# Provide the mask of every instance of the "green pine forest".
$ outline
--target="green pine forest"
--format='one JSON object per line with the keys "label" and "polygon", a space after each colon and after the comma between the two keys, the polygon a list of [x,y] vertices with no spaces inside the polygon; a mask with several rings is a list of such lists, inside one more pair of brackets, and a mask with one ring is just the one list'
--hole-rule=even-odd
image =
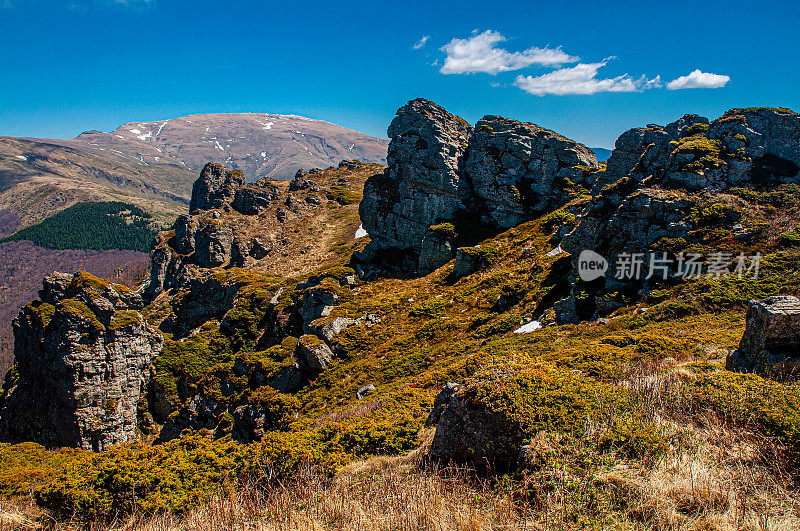
{"label": "green pine forest", "polygon": [[91,249],[95,250],[124,249],[148,252],[156,230],[151,215],[134,205],[121,202],[86,202],[76,204],[49,217],[38,224],[21,229],[14,234],[0,241],[12,241],[29,240],[40,246],[52,249]]}

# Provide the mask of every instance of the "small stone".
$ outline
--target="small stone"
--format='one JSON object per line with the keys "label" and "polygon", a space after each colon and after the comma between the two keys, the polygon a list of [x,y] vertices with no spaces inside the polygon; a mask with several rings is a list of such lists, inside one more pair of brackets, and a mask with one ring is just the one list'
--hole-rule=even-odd
{"label": "small stone", "polygon": [[357,398],[360,400],[371,394],[375,392],[376,390],[375,386],[371,384],[367,384],[359,389],[357,392]]}

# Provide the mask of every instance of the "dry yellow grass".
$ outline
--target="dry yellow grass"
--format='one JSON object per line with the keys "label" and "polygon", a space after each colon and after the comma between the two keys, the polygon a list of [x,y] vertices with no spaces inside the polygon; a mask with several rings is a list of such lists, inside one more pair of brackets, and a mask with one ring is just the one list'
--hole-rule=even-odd
{"label": "dry yellow grass", "polygon": [[[332,481],[306,469],[291,482],[264,489],[252,484],[229,496],[220,498],[182,517],[166,515],[152,517],[134,516],[123,522],[101,524],[57,523],[32,504],[0,505],[0,530],[24,529],[65,530],[88,529],[110,531],[184,531],[259,530],[268,531],[365,530],[376,531],[419,530],[566,530],[579,528],[573,516],[586,508],[580,506],[583,493],[563,488],[570,473],[565,470],[549,476],[547,496],[528,506],[512,495],[514,484],[501,486],[477,479],[463,469],[436,470],[422,465],[422,456],[433,433],[426,431],[421,449],[402,457],[379,457],[347,466]],[[800,517],[797,494],[789,489],[790,481],[780,473],[781,466],[770,466],[763,441],[729,429],[710,418],[701,429],[661,417],[664,428],[680,434],[681,444],[674,445],[666,455],[654,462],[622,461],[585,483],[587,489],[598,484],[622,494],[627,505],[610,519],[590,523],[589,528],[652,530],[786,531],[800,528]],[[552,447],[553,443],[543,436],[532,443]]]}

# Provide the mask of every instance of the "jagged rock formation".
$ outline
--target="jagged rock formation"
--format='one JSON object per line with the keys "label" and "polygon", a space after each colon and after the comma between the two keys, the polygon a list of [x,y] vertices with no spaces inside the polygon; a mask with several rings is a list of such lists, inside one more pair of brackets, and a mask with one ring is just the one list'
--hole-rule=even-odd
{"label": "jagged rock formation", "polygon": [[209,163],[204,166],[199,178],[193,184],[190,206],[190,213],[194,213],[200,210],[208,210],[220,207],[232,200],[237,189],[245,184],[245,176],[241,171],[237,170],[228,171],[221,163]]}
{"label": "jagged rock formation", "polygon": [[[698,225],[696,210],[703,200],[702,193],[724,191],[740,185],[760,186],[800,182],[800,152],[797,145],[800,134],[800,115],[784,109],[754,108],[731,110],[712,122],[696,115],[688,115],[664,127],[654,125],[630,130],[621,135],[604,171],[596,173],[592,199],[584,209],[574,230],[562,239],[561,248],[572,255],[573,263],[572,279],[578,278],[577,264],[582,251],[589,250],[599,253],[609,264],[615,264],[622,254],[677,252],[688,245]],[[606,275],[603,285],[592,290],[599,293],[620,290],[624,285],[611,275]],[[597,315],[594,298],[580,313],[585,317]],[[571,311],[556,317],[559,322],[575,322],[577,313]],[[645,285],[650,269],[646,260],[642,265],[640,286]],[[678,272],[674,263],[668,275],[674,277]],[[575,305],[561,304],[561,308],[571,308]],[[730,219],[731,226],[738,219]]]}
{"label": "jagged rock formation", "polygon": [[0,439],[7,441],[34,441],[49,447],[70,446],[99,451],[134,438],[137,424],[137,403],[149,378],[148,366],[161,350],[163,341],[161,334],[149,328],[139,312],[143,307],[142,297],[123,286],[111,284],[83,272],[72,275],[55,273],[44,279],[39,301],[28,304],[14,321],[16,382],[0,410]]}
{"label": "jagged rock formation", "polygon": [[280,197],[278,187],[266,180],[261,180],[251,185],[244,186],[236,190],[233,202],[231,203],[231,207],[245,215],[254,215],[259,213],[267,208]]}
{"label": "jagged rock formation", "polygon": [[763,300],[751,301],[746,316],[746,328],[737,350],[732,351],[727,358],[725,367],[729,370],[739,372],[751,372],[777,379],[796,379],[800,368],[800,301],[795,296],[771,296]]}
{"label": "jagged rock formation", "polygon": [[[192,268],[211,269],[219,267],[232,268],[261,267],[271,263],[273,272],[282,274],[287,268],[295,269],[299,256],[308,253],[302,260],[308,270],[314,268],[313,247],[331,247],[342,242],[342,233],[350,232],[345,224],[331,224],[328,217],[340,214],[339,209],[351,213],[356,209],[362,180],[379,166],[355,161],[344,161],[337,169],[298,171],[293,181],[273,181],[265,179],[245,185],[238,173],[218,164],[207,164],[195,184],[191,214],[179,216],[169,231],[158,234],[152,246],[150,280],[144,296],[149,302],[162,293],[182,287],[197,273]],[[343,174],[357,177],[360,181],[352,184]],[[320,176],[325,181],[324,185],[312,179]],[[320,233],[329,233],[322,243]],[[301,227],[304,234],[297,237]]]}
{"label": "jagged rock formation", "polygon": [[387,159],[389,168],[367,180],[359,210],[363,225],[373,239],[365,253],[364,262],[381,261],[386,253],[393,253],[388,262],[403,263],[402,269],[416,269],[420,245],[430,226],[442,220],[450,219],[462,205],[459,195],[459,181],[464,162],[463,158],[472,129],[463,119],[449,113],[441,107],[429,101],[416,99],[399,109],[388,130],[390,141]]}
{"label": "jagged rock formation", "polygon": [[452,258],[455,251],[452,238],[444,238],[433,232],[434,226],[447,222],[456,222],[459,241],[470,241],[470,228],[462,227],[458,220],[479,221],[496,231],[508,228],[562,203],[574,186],[589,185],[590,172],[599,167],[594,155],[588,148],[538,126],[494,116],[483,117],[474,130],[465,121],[427,100],[417,99],[400,108],[388,131],[390,139],[387,170],[367,180],[360,209],[363,226],[372,238],[370,245],[354,261],[365,277],[385,273],[414,274],[427,273],[439,267]]}
{"label": "jagged rock formation", "polygon": [[589,185],[587,178],[598,165],[595,154],[584,146],[539,126],[497,116],[486,116],[478,122],[469,141],[468,152],[460,193],[463,202],[480,215],[484,222],[503,230],[515,226],[534,215],[560,206],[568,201],[570,189],[577,185]]}

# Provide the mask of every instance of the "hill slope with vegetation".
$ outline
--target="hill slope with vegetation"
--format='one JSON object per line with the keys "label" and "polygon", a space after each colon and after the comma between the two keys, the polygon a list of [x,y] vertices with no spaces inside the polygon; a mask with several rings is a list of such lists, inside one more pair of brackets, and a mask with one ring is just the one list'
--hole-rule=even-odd
{"label": "hill slope with vegetation", "polygon": [[[365,183],[387,184],[379,166],[350,164],[300,176],[290,183],[260,182],[233,190],[226,185],[237,177],[224,168],[204,173],[202,206],[156,238],[147,305],[140,317],[164,338],[135,411],[139,438],[98,452],[73,449],[49,450],[31,442],[0,443],[0,492],[11,501],[4,518],[31,523],[56,520],[106,525],[118,517],[130,526],[223,528],[233,525],[307,529],[330,528],[426,529],[752,529],[797,527],[797,460],[800,450],[800,391],[796,383],[725,370],[726,358],[742,338],[749,299],[800,292],[800,247],[793,235],[800,222],[800,200],[794,175],[750,144],[734,150],[734,134],[714,139],[709,131],[773,112],[743,110],[702,128],[694,117],[666,127],[632,130],[605,166],[567,168],[581,180],[562,179],[550,196],[563,202],[538,211],[525,202],[513,227],[476,230],[459,213],[430,226],[421,236],[441,242],[443,263],[426,274],[407,260],[390,270],[391,254],[365,255],[356,201]],[[592,241],[605,257],[620,252],[619,241],[655,252],[761,256],[759,275],[670,276],[632,285],[580,283],[573,257],[560,249],[570,232],[573,245]],[[26,333],[43,335],[42,347],[58,353],[53,334],[73,318],[99,337],[119,337],[135,316],[104,312],[104,297],[121,297],[125,290],[87,275],[77,275],[23,310]],[[6,377],[0,408],[7,407],[30,375],[12,368]],[[653,241],[629,237],[628,229],[644,224],[684,231],[679,238],[653,229]],[[355,270],[366,265],[402,278],[359,279]],[[405,258],[427,256],[429,245],[408,237]],[[541,128],[510,124],[510,129],[566,144]],[[496,129],[477,139],[487,146],[505,132]],[[502,197],[514,208],[529,190]],[[497,202],[486,202],[494,209],[475,212],[475,219],[498,212]],[[109,415],[118,404],[102,402],[94,408]],[[428,192],[420,201],[435,202],[427,182],[415,181]],[[636,207],[643,196],[660,209]],[[727,185],[747,163],[746,177]],[[435,119],[421,111],[412,124]],[[565,321],[565,299],[576,309]],[[382,186],[381,201],[395,189]]]}

